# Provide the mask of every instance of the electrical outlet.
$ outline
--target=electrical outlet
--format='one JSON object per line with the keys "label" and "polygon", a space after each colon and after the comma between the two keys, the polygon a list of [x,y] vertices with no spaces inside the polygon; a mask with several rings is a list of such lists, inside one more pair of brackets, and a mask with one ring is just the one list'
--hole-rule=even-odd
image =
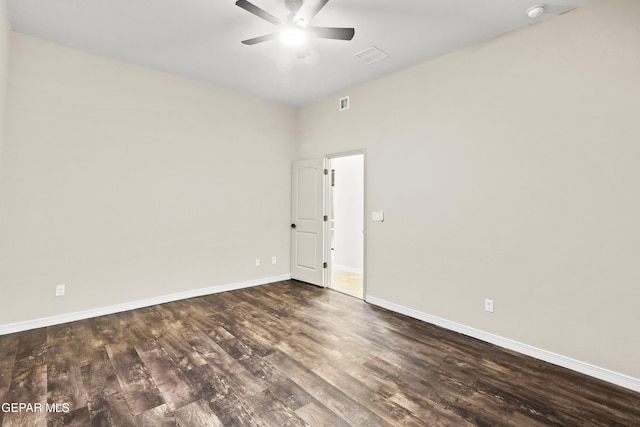
{"label": "electrical outlet", "polygon": [[277,264],[277,257],[275,256],[273,256],[271,261],[273,265]]}
{"label": "electrical outlet", "polygon": [[492,299],[485,299],[485,311],[493,313],[494,311],[494,304]]}
{"label": "electrical outlet", "polygon": [[65,284],[60,284],[56,286],[56,289],[55,294],[58,298],[60,296],[64,296],[65,292]]}
{"label": "electrical outlet", "polygon": [[261,263],[260,264],[260,260],[258,257],[255,262],[256,267],[259,267]]}

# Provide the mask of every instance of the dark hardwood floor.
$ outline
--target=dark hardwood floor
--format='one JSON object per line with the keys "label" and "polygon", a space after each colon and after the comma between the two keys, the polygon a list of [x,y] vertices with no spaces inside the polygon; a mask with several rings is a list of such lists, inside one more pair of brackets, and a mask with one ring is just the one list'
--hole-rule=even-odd
{"label": "dark hardwood floor", "polygon": [[[640,426],[640,394],[406,317],[370,305],[349,296],[291,281],[202,297],[0,337],[0,403],[41,403],[43,411],[0,412],[0,426],[237,426],[460,426],[471,425],[552,426]],[[57,403],[59,412],[51,411]]]}

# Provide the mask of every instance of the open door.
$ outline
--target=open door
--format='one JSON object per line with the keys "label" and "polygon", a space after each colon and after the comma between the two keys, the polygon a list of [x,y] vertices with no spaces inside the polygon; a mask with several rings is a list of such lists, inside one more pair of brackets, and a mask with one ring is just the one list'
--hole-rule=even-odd
{"label": "open door", "polygon": [[291,275],[293,279],[324,287],[327,283],[325,255],[325,228],[327,219],[325,209],[326,159],[313,159],[294,162],[292,173],[292,202],[291,245]]}

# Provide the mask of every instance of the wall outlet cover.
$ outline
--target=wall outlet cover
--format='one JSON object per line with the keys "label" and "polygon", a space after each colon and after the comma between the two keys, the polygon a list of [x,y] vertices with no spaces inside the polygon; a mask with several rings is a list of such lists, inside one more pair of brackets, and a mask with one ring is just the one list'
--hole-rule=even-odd
{"label": "wall outlet cover", "polygon": [[64,296],[65,292],[65,289],[66,285],[62,284],[60,284],[56,286],[56,289],[55,294],[58,298],[60,296]]}

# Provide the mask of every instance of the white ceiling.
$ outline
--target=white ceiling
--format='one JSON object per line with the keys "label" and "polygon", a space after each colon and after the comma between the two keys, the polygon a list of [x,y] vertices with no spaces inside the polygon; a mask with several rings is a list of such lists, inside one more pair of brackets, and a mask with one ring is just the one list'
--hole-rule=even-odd
{"label": "white ceiling", "polygon": [[[312,26],[356,27],[353,41],[314,39],[309,42],[312,55],[301,60],[287,47],[276,40],[253,46],[241,45],[241,40],[274,32],[274,26],[236,6],[234,0],[6,0],[13,31],[41,38],[86,51],[242,91],[263,98],[292,105],[299,105],[464,47],[535,22],[526,15],[526,9],[540,2],[530,0],[331,0],[312,21]],[[549,13],[537,20],[546,19],[585,4],[590,0],[551,0],[545,4]],[[387,59],[368,65],[353,56],[372,45],[391,55]],[[254,4],[283,19],[288,15],[283,0],[252,0]]]}

